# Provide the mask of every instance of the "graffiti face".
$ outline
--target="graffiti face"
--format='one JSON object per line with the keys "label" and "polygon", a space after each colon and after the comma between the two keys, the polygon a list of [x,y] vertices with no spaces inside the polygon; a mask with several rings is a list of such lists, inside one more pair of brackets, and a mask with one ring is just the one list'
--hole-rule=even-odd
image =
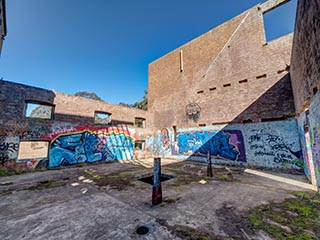
{"label": "graffiti face", "polygon": [[91,163],[93,162],[105,160],[118,160],[122,159],[125,160],[132,159],[133,155],[134,143],[132,137],[128,136],[124,133],[120,132],[117,133],[113,131],[95,134],[88,130],[81,133],[71,133],[68,135],[63,135],[57,138],[51,143],[49,159],[49,167],[55,167],[66,164],[67,165],[85,162]]}
{"label": "graffiti face", "polygon": [[162,147],[164,148],[168,148],[169,146],[170,139],[169,137],[169,133],[167,129],[165,128],[164,127],[161,131]]}
{"label": "graffiti face", "polygon": [[191,103],[187,105],[186,104],[185,112],[186,110],[186,114],[189,119],[194,119],[192,120],[197,121],[200,115],[201,110],[200,106],[196,103]]}
{"label": "graffiti face", "polygon": [[177,136],[178,143],[177,146],[178,151],[175,149],[179,154],[191,154],[206,157],[209,151],[211,157],[212,155],[213,157],[236,161],[241,161],[245,162],[246,160],[243,142],[243,138],[241,132],[237,130],[227,130],[219,132],[207,132],[209,131],[202,132],[184,133]]}

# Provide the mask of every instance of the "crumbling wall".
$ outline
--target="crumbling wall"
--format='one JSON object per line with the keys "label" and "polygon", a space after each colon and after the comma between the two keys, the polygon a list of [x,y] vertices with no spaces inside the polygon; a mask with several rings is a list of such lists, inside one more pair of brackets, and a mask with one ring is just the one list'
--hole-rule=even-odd
{"label": "crumbling wall", "polygon": [[[0,168],[14,168],[18,167],[27,168],[58,167],[56,166],[69,165],[81,163],[89,163],[101,161],[118,160],[122,159],[125,160],[132,159],[135,155],[135,141],[145,141],[146,136],[153,134],[145,128],[135,126],[135,117],[142,118],[148,120],[147,112],[141,110],[118,106],[101,101],[92,100],[33,87],[1,80],[0,81],[0,107],[1,111],[0,126]],[[28,103],[37,103],[52,107],[52,114],[47,114],[47,119],[40,118],[43,109],[38,110],[37,114],[32,117],[26,115],[27,110],[26,107]],[[95,122],[94,115],[95,111],[111,113],[111,117],[110,122],[103,124],[99,124]],[[138,154],[145,156],[143,148]]]}
{"label": "crumbling wall", "polygon": [[299,0],[298,4],[293,46],[292,55],[292,66],[290,71],[292,83],[296,111],[298,118],[300,138],[305,160],[305,172],[311,181],[313,185],[320,186],[320,155],[319,151],[320,147],[320,95],[319,93],[320,79],[320,2],[316,0]]}

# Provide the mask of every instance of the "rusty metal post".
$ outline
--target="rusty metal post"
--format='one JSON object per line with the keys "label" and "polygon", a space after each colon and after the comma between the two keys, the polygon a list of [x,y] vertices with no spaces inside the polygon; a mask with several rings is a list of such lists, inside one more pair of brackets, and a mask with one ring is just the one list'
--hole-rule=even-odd
{"label": "rusty metal post", "polygon": [[154,165],[153,184],[152,201],[152,205],[157,205],[161,203],[162,202],[162,198],[161,179],[161,158],[154,158]]}
{"label": "rusty metal post", "polygon": [[211,156],[210,151],[208,151],[207,156],[207,177],[213,177],[212,167],[211,162]]}

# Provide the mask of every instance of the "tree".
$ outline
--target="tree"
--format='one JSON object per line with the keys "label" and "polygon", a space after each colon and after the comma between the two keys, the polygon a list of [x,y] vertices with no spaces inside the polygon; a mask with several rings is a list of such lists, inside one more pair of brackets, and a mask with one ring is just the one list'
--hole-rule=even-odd
{"label": "tree", "polygon": [[148,108],[148,90],[144,90],[144,94],[143,99],[142,101],[133,103],[131,106],[134,108],[145,110],[149,109]]}
{"label": "tree", "polygon": [[97,94],[84,91],[79,91],[81,92],[77,92],[73,95],[77,96],[84,97],[84,98],[98,100],[103,101]]}
{"label": "tree", "polygon": [[128,107],[132,107],[132,105],[130,104],[125,103],[121,102],[117,105]]}
{"label": "tree", "polygon": [[136,102],[132,104],[128,104],[121,102],[117,105],[128,107],[140,109],[145,110],[149,109],[148,108],[148,90],[144,90],[144,93],[143,100],[139,101],[141,102]]}
{"label": "tree", "polygon": [[52,106],[40,105],[39,105],[35,108],[34,108],[28,117],[36,118],[47,119],[51,119],[52,111]]}

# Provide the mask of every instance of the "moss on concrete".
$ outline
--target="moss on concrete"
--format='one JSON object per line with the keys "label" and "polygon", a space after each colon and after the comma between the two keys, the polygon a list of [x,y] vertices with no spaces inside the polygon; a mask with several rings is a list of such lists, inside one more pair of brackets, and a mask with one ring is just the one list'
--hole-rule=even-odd
{"label": "moss on concrete", "polygon": [[264,231],[275,238],[280,240],[291,239],[302,239],[306,240],[311,239],[320,239],[320,195],[312,192],[298,192],[294,194],[295,198],[285,200],[281,203],[275,203],[255,209],[248,217],[251,224],[251,233],[260,230]]}

